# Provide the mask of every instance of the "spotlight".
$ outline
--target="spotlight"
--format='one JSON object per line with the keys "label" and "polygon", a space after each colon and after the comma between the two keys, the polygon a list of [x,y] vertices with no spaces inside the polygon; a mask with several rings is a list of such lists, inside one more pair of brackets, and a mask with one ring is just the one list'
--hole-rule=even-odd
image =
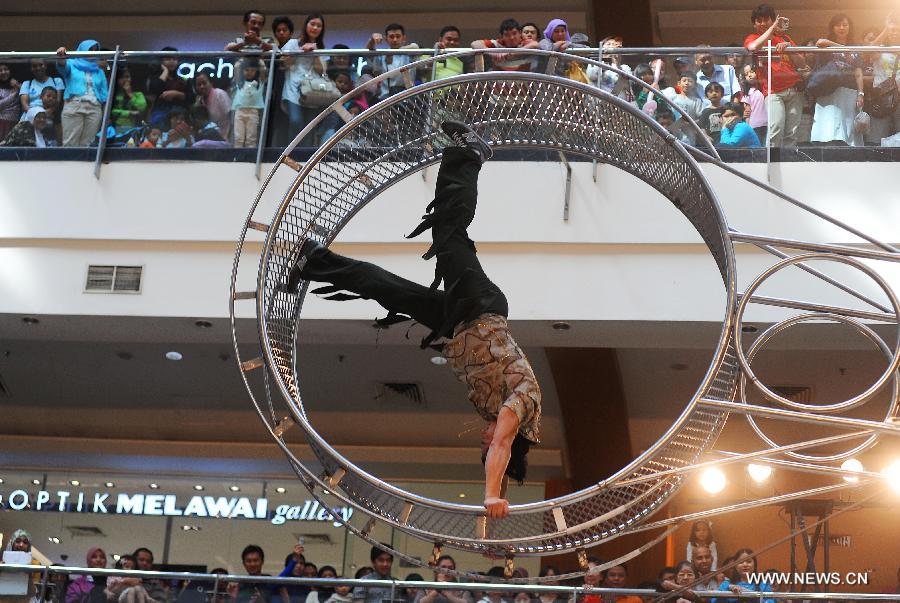
{"label": "spotlight", "polygon": [[29,316],[26,316],[22,318],[22,322],[29,325],[34,325],[39,323],[40,322],[37,318]]}
{"label": "spotlight", "polygon": [[[841,464],[840,468],[845,471],[860,472],[864,470],[863,464],[857,458],[849,458]],[[843,476],[843,480],[850,483],[855,483],[859,481],[859,478],[854,476]]]}
{"label": "spotlight", "polygon": [[113,560],[117,562],[121,559],[121,555],[119,554],[113,554],[112,556]]}
{"label": "spotlight", "polygon": [[3,484],[4,482],[4,481],[1,477],[0,479],[0,484]]}
{"label": "spotlight", "polygon": [[900,493],[900,460],[895,460],[895,461],[883,469],[882,472],[885,477],[888,484],[895,492]]}
{"label": "spotlight", "polygon": [[700,483],[702,487],[707,493],[716,494],[722,491],[726,484],[726,478],[724,474],[720,469],[713,467],[704,470],[700,477]]}
{"label": "spotlight", "polygon": [[566,331],[571,329],[571,325],[564,321],[557,321],[551,325],[554,330],[562,331]]}
{"label": "spotlight", "polygon": [[238,492],[240,491],[240,487],[236,485],[233,485],[229,487],[229,490],[232,492]]}
{"label": "spotlight", "polygon": [[466,496],[467,495],[463,492],[460,492],[458,496],[460,497],[458,498],[465,498]]}
{"label": "spotlight", "polygon": [[437,366],[442,366],[447,364],[448,360],[442,356],[438,355],[430,358],[431,363]]}
{"label": "spotlight", "polygon": [[116,483],[109,481],[104,483],[105,487],[110,488],[114,488]]}
{"label": "spotlight", "polygon": [[32,482],[33,485],[40,485],[41,483],[41,481],[37,479],[33,479]]}
{"label": "spotlight", "polygon": [[198,320],[194,323],[196,327],[205,329],[210,328],[213,326],[211,322],[206,320]]}
{"label": "spotlight", "polygon": [[748,464],[747,470],[751,478],[756,482],[760,483],[766,481],[771,475],[773,471],[771,467],[772,466],[756,464]]}
{"label": "spotlight", "polygon": [[150,483],[149,486],[150,489],[159,489],[160,486],[156,483]]}
{"label": "spotlight", "polygon": [[276,490],[276,492],[280,494],[284,494],[286,492],[286,488],[282,487],[277,487]]}
{"label": "spotlight", "polygon": [[193,489],[196,491],[202,491],[204,490],[204,486],[200,485],[201,484],[197,484],[193,486]]}
{"label": "spotlight", "polygon": [[60,538],[54,536],[48,538],[48,541],[54,544],[58,544],[61,542]]}
{"label": "spotlight", "polygon": [[80,481],[78,480],[70,480],[70,485],[75,486],[77,486],[76,487],[80,485]]}
{"label": "spotlight", "polygon": [[169,360],[174,361],[178,361],[182,360],[183,356],[180,352],[174,351],[170,351],[165,354],[165,357]]}

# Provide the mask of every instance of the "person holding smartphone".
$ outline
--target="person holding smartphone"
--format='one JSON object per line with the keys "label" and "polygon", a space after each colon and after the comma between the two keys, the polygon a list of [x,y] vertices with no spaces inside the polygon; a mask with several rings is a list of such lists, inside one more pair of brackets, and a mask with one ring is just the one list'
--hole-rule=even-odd
{"label": "person holding smartphone", "polygon": [[[801,54],[785,54],[785,49],[796,44],[786,32],[790,24],[787,18],[778,15],[772,5],[762,4],[753,9],[751,20],[756,31],[745,38],[744,47],[754,53],[754,62],[762,93],[767,96],[768,130],[768,138],[772,147],[789,147],[796,146],[798,131],[806,95],[799,89],[802,79],[797,69],[805,69],[808,65]],[[768,80],[768,55],[766,48],[770,41],[772,45],[771,83]]]}

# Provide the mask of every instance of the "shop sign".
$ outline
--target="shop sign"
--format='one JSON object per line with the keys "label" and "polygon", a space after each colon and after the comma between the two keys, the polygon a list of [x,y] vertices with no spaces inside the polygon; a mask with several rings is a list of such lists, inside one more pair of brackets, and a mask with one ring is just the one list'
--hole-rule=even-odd
{"label": "shop sign", "polygon": [[193,496],[186,501],[173,494],[109,492],[96,492],[92,494],[81,492],[39,490],[33,495],[21,489],[10,491],[7,497],[0,491],[0,506],[13,511],[29,510],[130,515],[258,519],[269,519],[273,525],[281,525],[289,521],[332,522],[335,527],[342,525],[337,518],[346,523],[353,515],[353,507],[326,508],[314,500],[306,500],[300,505],[281,504],[271,511],[266,498]]}

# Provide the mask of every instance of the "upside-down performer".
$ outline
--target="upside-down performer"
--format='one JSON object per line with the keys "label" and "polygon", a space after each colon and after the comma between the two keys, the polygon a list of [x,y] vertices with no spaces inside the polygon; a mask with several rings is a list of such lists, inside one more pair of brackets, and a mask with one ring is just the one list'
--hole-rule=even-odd
{"label": "upside-down performer", "polygon": [[507,325],[508,305],[504,294],[486,275],[477,257],[475,245],[466,232],[475,215],[477,200],[477,182],[482,163],[491,157],[492,152],[487,143],[465,124],[449,121],[442,123],[442,130],[459,146],[445,147],[437,180],[435,197],[421,223],[409,237],[414,237],[431,228],[433,243],[423,258],[436,257],[435,281],[429,288],[393,274],[373,264],[338,255],[312,240],[305,241],[300,247],[298,259],[290,273],[286,288],[291,292],[298,291],[302,280],[330,284],[315,291],[339,300],[362,298],[375,300],[390,312],[381,324],[390,324],[411,318],[432,330],[422,342],[423,347],[440,338],[446,338],[442,351],[457,378],[466,384],[469,398],[480,416],[488,422],[482,433],[482,455],[485,468],[485,505],[487,517],[502,518],[510,513],[506,493],[509,476],[521,483],[525,478],[527,467],[526,455],[531,445],[538,444],[541,412],[541,393],[531,365],[513,338]]}

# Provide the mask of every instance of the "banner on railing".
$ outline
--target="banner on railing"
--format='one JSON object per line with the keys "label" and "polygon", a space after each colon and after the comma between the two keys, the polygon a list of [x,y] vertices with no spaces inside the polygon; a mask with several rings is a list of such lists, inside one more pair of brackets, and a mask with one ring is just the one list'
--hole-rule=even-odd
{"label": "banner on railing", "polygon": [[308,499],[297,505],[281,504],[270,510],[269,501],[265,498],[235,497],[196,495],[185,501],[175,494],[108,492],[96,492],[90,493],[61,490],[56,491],[40,490],[33,495],[21,489],[11,491],[7,496],[0,492],[0,507],[13,511],[45,511],[156,516],[201,517],[232,519],[269,519],[273,525],[281,525],[289,521],[332,522],[335,527],[340,527],[339,517],[345,523],[353,516],[353,507],[324,507],[317,501]]}

